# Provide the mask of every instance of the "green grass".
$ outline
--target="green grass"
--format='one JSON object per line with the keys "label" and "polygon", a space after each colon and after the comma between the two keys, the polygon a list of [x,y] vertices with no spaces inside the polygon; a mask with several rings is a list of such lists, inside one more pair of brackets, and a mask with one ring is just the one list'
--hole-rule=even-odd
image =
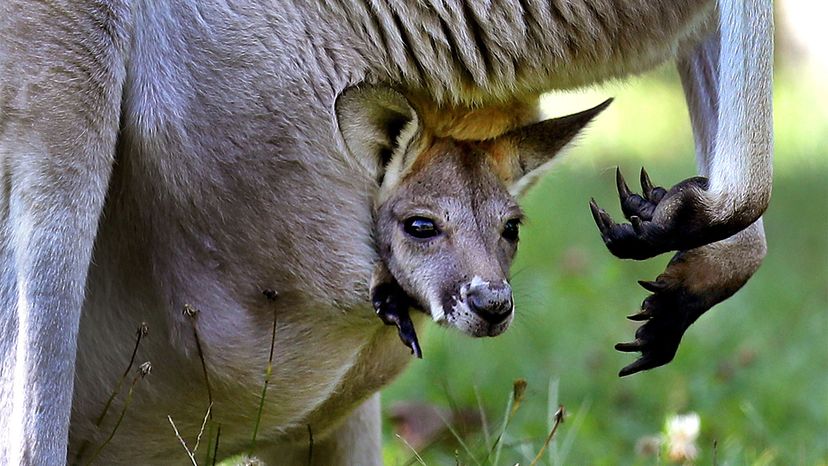
{"label": "green grass", "polygon": [[[519,256],[512,270],[518,316],[510,331],[495,339],[474,339],[431,325],[422,342],[425,360],[413,362],[405,374],[382,394],[385,409],[400,400],[423,400],[441,406],[478,407],[477,390],[494,439],[515,378],[525,378],[529,385],[521,407],[508,427],[499,464],[529,464],[548,434],[550,412],[558,406],[548,401],[550,381],[557,381],[557,401],[567,407],[568,420],[559,427],[547,464],[571,445],[561,464],[656,464],[657,458],[636,455],[636,440],[659,432],[670,414],[694,411],[701,416],[699,465],[713,463],[713,441],[717,441],[717,464],[828,464],[828,182],[828,110],[823,105],[827,92],[796,73],[777,78],[775,183],[772,202],[765,219],[770,253],[756,276],[734,297],[705,314],[686,334],[675,360],[668,366],[621,380],[616,373],[634,357],[613,351],[615,342],[631,340],[636,326],[623,317],[635,311],[647,293],[636,284],[637,279],[653,279],[663,268],[670,255],[639,263],[614,259],[603,246],[586,205],[591,196],[620,218],[613,181],[615,165],[620,165],[630,180],[644,164],[657,184],[669,185],[695,174],[690,126],[677,80],[669,70],[636,84],[588,92],[573,98],[550,98],[545,104],[554,115],[582,109],[614,94],[616,101],[564,160],[524,201],[529,220],[523,229]],[[438,443],[419,452],[426,464],[476,464],[465,448],[455,441]],[[394,436],[386,421],[384,455],[387,465],[404,464],[415,456]],[[479,433],[463,437],[463,442],[479,461],[490,448]]]}

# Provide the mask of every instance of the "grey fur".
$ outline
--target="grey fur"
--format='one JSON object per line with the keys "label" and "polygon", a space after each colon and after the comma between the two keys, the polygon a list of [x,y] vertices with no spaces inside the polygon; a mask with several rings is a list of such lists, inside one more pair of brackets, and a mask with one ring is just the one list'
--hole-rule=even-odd
{"label": "grey fur", "polygon": [[[213,386],[214,412],[222,421],[222,452],[229,454],[247,446],[268,353],[273,312],[278,313],[277,350],[258,453],[277,463],[306,448],[308,423],[313,427],[320,465],[331,451],[341,464],[379,464],[376,401],[357,407],[402,370],[409,358],[391,330],[381,326],[367,302],[371,270],[378,260],[371,228],[380,167],[347,149],[334,112],[337,96],[351,85],[388,83],[446,105],[485,105],[531,100],[544,90],[572,87],[647,70],[708,35],[728,67],[749,73],[719,79],[715,97],[738,87],[721,109],[691,103],[691,112],[720,129],[716,144],[730,143],[711,156],[712,176],[728,170],[743,176],[717,180],[726,216],[744,216],[745,227],[763,211],[770,190],[769,1],[722,0],[724,19],[718,21],[713,2],[628,0],[527,2],[341,2],[283,1],[268,3],[197,1],[62,1],[4,0],[0,5],[0,201],[3,214],[0,229],[0,463],[61,464],[86,439],[97,445],[108,434],[92,424],[127,361],[136,324],[146,320],[152,333],[141,346],[139,357],[153,361],[154,371],[141,385],[117,437],[101,456],[101,463],[143,464],[187,461],[164,421],[168,413],[182,432],[196,433],[206,407],[206,395],[190,324],[179,310],[187,303],[201,309],[198,323]],[[280,292],[275,306],[261,296],[265,287]],[[738,35],[709,35],[719,27]],[[354,430],[366,425],[373,426],[362,436]],[[760,144],[746,136],[747,124]]]}

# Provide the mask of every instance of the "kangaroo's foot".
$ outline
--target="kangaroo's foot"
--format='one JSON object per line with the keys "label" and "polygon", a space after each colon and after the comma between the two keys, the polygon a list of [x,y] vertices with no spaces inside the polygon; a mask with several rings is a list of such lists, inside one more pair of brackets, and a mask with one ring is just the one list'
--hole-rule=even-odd
{"label": "kangaroo's foot", "polygon": [[711,307],[729,297],[742,287],[759,266],[766,252],[761,219],[731,238],[702,247],[677,253],[670,262],[664,272],[651,282],[639,282],[644,288],[653,293],[643,301],[640,312],[627,318],[645,323],[636,330],[634,341],[615,345],[617,350],[625,352],[641,352],[641,357],[621,370],[619,376],[625,376],[666,364],[673,359],[683,335],[689,326]]}
{"label": "kangaroo's foot", "polygon": [[[708,185],[706,177],[695,177],[682,181],[669,190],[653,186],[645,170],[642,168],[640,179],[642,190],[642,195],[631,193],[620,171],[616,170],[616,182],[624,216],[629,220],[630,224],[616,224],[607,212],[591,200],[590,208],[603,240],[611,253],[620,258],[641,260],[649,258],[671,250],[688,250],[727,237],[730,226],[713,224],[703,198]],[[733,227],[733,233],[739,229]]]}

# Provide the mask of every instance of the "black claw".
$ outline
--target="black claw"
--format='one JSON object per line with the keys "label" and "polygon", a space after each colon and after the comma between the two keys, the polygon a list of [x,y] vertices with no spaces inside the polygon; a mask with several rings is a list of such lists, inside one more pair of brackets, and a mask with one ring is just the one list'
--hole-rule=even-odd
{"label": "black claw", "polygon": [[645,199],[652,200],[651,195],[654,188],[646,170],[642,166],[640,174],[640,182]]}
{"label": "black claw", "polygon": [[625,367],[619,372],[619,376],[622,377],[634,374],[638,372],[652,368],[653,366],[651,359],[645,356],[641,357],[629,365]]}
{"label": "black claw", "polygon": [[417,337],[415,328],[409,314],[410,300],[396,284],[385,284],[377,287],[373,294],[372,301],[378,317],[382,320],[384,324],[396,326],[400,340],[410,349],[413,355],[422,360],[422,352]]}
{"label": "black claw", "polygon": [[630,315],[625,317],[628,319],[634,321],[642,321],[652,319],[653,315],[651,311],[647,309],[648,310],[643,310],[635,314]]}
{"label": "black claw", "polygon": [[657,293],[665,290],[667,287],[665,283],[660,281],[650,281],[638,280],[638,284],[648,291],[653,293]]}
{"label": "black claw", "polygon": [[629,188],[620,170],[620,167],[616,167],[616,183],[618,192],[621,199],[623,201],[631,195]]}
{"label": "black claw", "polygon": [[410,349],[413,355],[422,360],[422,352],[418,340],[415,328],[408,312],[407,306],[405,309],[398,309],[392,312],[382,311],[377,311],[377,314],[386,325],[392,325],[396,326],[400,340]]}
{"label": "black claw", "polygon": [[590,204],[590,208],[595,222],[602,234],[604,236],[609,226],[607,223],[607,215],[597,204],[594,199],[591,199]]}
{"label": "black claw", "polygon": [[413,355],[419,359],[422,359],[422,353],[413,323],[410,318],[409,314],[406,311],[403,318],[401,318],[397,326],[398,330],[398,334],[403,343],[410,348]]}
{"label": "black claw", "polygon": [[600,215],[600,209],[597,204],[594,198],[591,198],[589,204],[594,220],[595,219],[596,223],[599,227],[601,226]]}
{"label": "black claw", "polygon": [[644,344],[639,338],[631,342],[627,342],[619,343],[615,345],[615,349],[622,352],[636,352],[641,351]]}

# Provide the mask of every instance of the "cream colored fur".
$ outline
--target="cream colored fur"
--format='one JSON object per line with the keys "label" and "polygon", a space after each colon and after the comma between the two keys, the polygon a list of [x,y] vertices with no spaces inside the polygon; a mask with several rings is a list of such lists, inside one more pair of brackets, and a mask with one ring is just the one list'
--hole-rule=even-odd
{"label": "cream colored fur", "polygon": [[[317,464],[379,464],[377,391],[402,370],[410,357],[392,330],[379,324],[367,300],[370,274],[377,257],[371,231],[379,165],[347,150],[334,111],[337,96],[352,84],[389,84],[440,103],[459,119],[470,109],[533,101],[542,91],[576,87],[641,72],[678,57],[699,148],[700,170],[711,178],[710,209],[750,225],[764,210],[770,193],[772,4],[769,0],[674,1],[612,0],[468,2],[250,1],[4,0],[0,7],[0,381],[0,463],[50,465],[73,459],[81,443],[99,444],[112,426],[111,418],[98,430],[93,423],[128,359],[136,326],[144,320],[151,329],[137,356],[153,362],[153,372],[139,386],[118,434],[100,456],[100,464],[187,464],[187,459],[165,420],[170,414],[181,431],[194,436],[206,409],[207,395],[190,323],[180,312],[185,303],[199,307],[198,326],[212,385],[215,417],[222,423],[221,452],[229,455],[247,448],[268,357],[272,316],[278,315],[274,371],[255,453],[274,464],[305,461],[308,424],[313,429]],[[266,287],[280,293],[275,304],[261,296]]]}

